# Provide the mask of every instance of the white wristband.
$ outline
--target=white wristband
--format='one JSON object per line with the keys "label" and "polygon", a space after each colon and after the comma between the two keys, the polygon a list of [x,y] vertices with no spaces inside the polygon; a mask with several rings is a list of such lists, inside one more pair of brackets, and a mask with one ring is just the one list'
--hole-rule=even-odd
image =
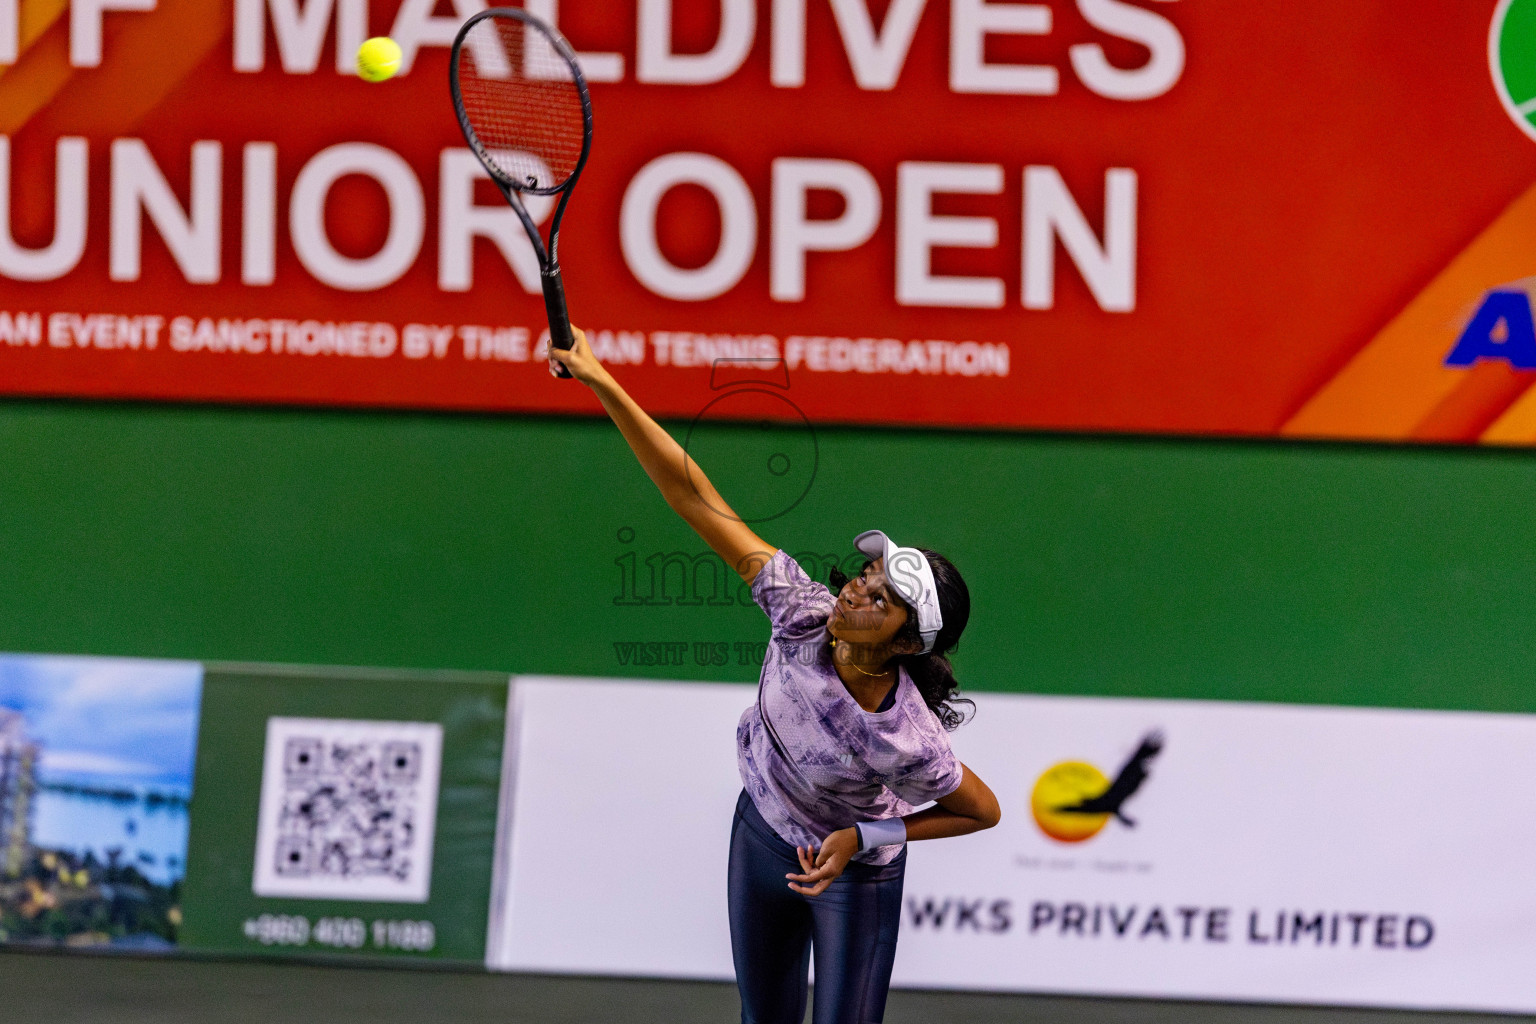
{"label": "white wristband", "polygon": [[854,826],[860,838],[860,851],[875,847],[904,844],[907,840],[906,823],[899,817],[876,821],[859,823]]}

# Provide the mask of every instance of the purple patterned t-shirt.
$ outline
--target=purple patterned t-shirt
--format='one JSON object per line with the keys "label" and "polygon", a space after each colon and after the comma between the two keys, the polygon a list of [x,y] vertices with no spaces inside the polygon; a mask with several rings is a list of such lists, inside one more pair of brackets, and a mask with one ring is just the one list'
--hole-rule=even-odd
{"label": "purple patterned t-shirt", "polygon": [[[781,548],[753,579],[752,594],[772,624],[756,704],[745,711],[738,724],[738,763],[743,783],[760,814],[787,843],[819,846],[828,834],[859,822],[904,816],[923,804],[954,792],[963,776],[944,729],[904,669],[899,667],[893,707],[881,712],[865,711],[844,686],[833,665],[827,621],[837,598],[826,586],[812,581],[794,559]],[[902,848],[889,846],[865,850],[853,859],[870,864],[889,864]]]}

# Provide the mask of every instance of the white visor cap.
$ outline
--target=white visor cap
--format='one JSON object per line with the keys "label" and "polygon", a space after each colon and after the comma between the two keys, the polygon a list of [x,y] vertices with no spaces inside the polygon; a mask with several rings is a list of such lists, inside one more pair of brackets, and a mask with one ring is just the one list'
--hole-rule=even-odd
{"label": "white visor cap", "polygon": [[932,569],[926,557],[918,549],[898,546],[880,530],[865,531],[854,539],[855,547],[872,560],[884,558],[884,575],[893,588],[917,615],[918,628],[924,644],[921,654],[930,652],[943,623]]}

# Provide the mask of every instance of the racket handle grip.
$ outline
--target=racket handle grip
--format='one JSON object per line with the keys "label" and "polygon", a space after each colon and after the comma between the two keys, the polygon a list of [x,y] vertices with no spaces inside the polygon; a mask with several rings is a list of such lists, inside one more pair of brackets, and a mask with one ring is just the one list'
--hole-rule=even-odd
{"label": "racket handle grip", "polygon": [[[542,273],[542,284],[550,333],[550,348],[566,351],[573,347],[574,341],[560,269],[556,264]],[[559,377],[569,379],[572,375],[565,366],[557,364]]]}

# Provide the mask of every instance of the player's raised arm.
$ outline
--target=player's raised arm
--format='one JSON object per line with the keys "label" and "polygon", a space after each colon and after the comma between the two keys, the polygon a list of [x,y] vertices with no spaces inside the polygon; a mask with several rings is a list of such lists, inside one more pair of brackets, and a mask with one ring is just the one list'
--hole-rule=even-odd
{"label": "player's raised arm", "polygon": [[755,534],[722,499],[696,462],[692,464],[681,445],[632,399],[592,354],[583,332],[575,328],[573,345],[569,352],[551,348],[551,372],[556,362],[563,364],[573,376],[592,389],[671,508],[679,514],[719,556],[749,584],[776,551]]}

